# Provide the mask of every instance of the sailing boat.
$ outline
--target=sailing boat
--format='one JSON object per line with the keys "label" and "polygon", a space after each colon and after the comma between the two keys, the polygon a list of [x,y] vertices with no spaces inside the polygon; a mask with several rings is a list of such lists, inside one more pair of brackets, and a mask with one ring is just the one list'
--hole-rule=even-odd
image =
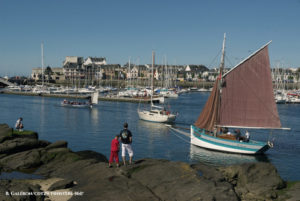
{"label": "sailing boat", "polygon": [[152,99],[153,93],[153,72],[155,56],[154,57],[154,52],[152,52],[152,68],[151,87],[151,106],[150,110],[140,110],[140,108],[138,108],[138,112],[137,110],[140,119],[143,120],[154,122],[163,123],[170,123],[175,121],[176,117],[176,115],[171,113],[171,112],[166,110],[164,107],[158,106],[153,104],[153,97]]}
{"label": "sailing boat", "polygon": [[92,105],[98,104],[98,100],[99,92],[97,91],[93,93],[92,92],[91,96],[88,97],[89,100],[87,102],[71,101],[65,99],[61,102],[61,106],[73,107],[80,108],[91,108],[94,106]]}
{"label": "sailing boat", "polygon": [[224,68],[225,46],[226,34],[224,34],[221,63],[220,66],[220,75],[216,81],[212,91],[202,111],[194,125],[191,125],[191,144],[205,148],[219,151],[244,154],[259,154],[263,153],[273,146],[271,142],[262,142],[250,140],[246,141],[235,138],[236,136],[225,134],[220,134],[220,130],[230,128],[243,129],[288,129],[282,128],[274,99],[268,51],[268,46],[271,41],[255,52],[225,74],[222,73]]}

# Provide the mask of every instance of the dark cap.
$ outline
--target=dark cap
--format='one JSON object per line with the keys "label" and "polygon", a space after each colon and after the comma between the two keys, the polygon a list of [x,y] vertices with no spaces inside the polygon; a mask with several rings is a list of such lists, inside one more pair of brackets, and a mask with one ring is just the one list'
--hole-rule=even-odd
{"label": "dark cap", "polygon": [[128,123],[126,122],[123,124],[124,128],[128,128]]}

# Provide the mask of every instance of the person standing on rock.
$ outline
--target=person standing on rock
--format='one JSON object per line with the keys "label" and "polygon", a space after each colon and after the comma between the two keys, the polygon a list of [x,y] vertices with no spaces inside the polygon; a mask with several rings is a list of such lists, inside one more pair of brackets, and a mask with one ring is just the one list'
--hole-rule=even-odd
{"label": "person standing on rock", "polygon": [[118,157],[120,145],[119,144],[119,135],[116,135],[114,139],[112,140],[111,145],[111,152],[109,162],[109,168],[113,167],[112,166],[113,161],[115,160],[117,167],[119,167],[119,155]]}
{"label": "person standing on rock", "polygon": [[19,130],[19,131],[23,131],[23,127],[24,127],[22,122],[23,118],[21,117],[16,121],[15,128]]}
{"label": "person standing on rock", "polygon": [[132,164],[133,151],[131,146],[132,140],[132,134],[130,130],[128,128],[128,123],[124,123],[123,127],[124,127],[122,131],[121,129],[120,136],[122,144],[122,156],[123,164],[126,165],[125,157],[126,153],[126,149],[129,155],[129,164]]}

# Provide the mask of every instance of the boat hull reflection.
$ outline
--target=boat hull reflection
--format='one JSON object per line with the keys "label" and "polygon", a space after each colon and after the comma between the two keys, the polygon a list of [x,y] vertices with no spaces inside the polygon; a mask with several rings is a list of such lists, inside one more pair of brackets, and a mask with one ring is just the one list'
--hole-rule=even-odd
{"label": "boat hull reflection", "polygon": [[236,154],[214,151],[206,149],[194,145],[190,145],[190,157],[193,162],[200,162],[208,165],[219,166],[223,166],[246,163],[257,162],[269,162],[268,156],[264,155],[250,155]]}

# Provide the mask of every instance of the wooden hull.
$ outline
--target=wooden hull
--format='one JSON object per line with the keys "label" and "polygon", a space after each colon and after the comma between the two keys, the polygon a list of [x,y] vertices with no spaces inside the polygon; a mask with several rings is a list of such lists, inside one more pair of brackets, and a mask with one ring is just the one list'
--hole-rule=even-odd
{"label": "wooden hull", "polygon": [[191,128],[191,144],[208,149],[224,152],[243,154],[255,155],[256,154],[261,154],[268,150],[269,149],[269,145],[267,143],[254,141],[250,140],[249,142],[241,142],[236,140],[232,140],[224,139],[205,134],[205,130],[201,129],[198,128],[192,125]]}
{"label": "wooden hull", "polygon": [[92,108],[92,104],[82,104],[84,103],[80,104],[75,104],[63,103],[62,101],[61,106],[68,107],[83,108]]}

